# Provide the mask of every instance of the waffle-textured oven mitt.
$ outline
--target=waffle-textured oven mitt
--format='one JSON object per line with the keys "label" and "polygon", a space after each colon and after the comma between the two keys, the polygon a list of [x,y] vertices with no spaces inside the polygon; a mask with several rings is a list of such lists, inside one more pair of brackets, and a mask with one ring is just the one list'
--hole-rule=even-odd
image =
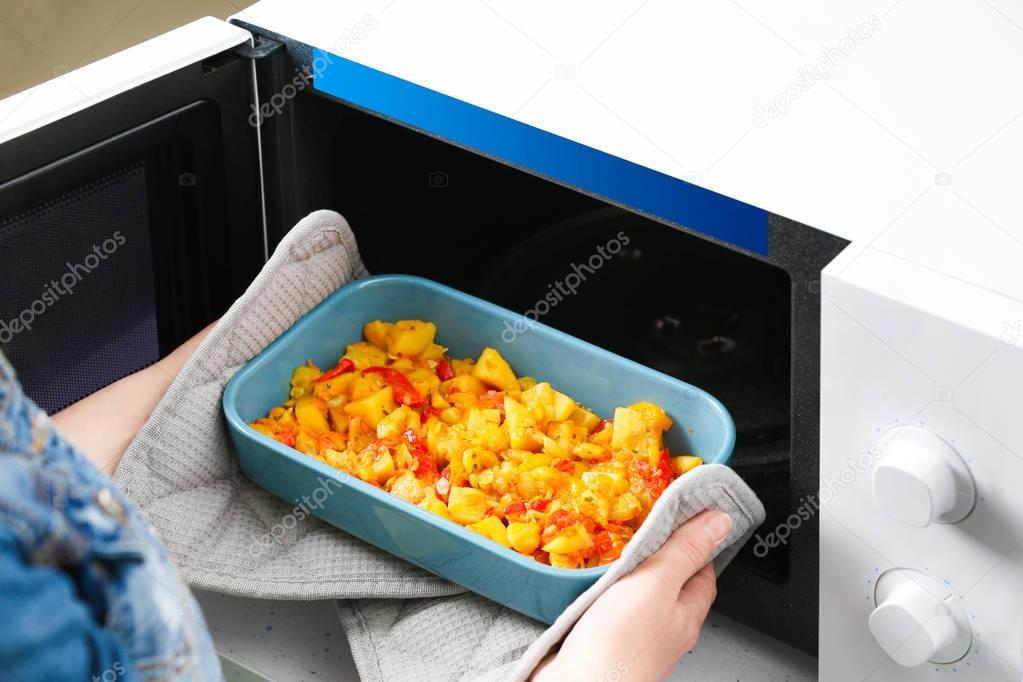
{"label": "waffle-textured oven mitt", "polygon": [[756,496],[731,468],[712,463],[692,470],[669,485],[621,556],[596,583],[576,599],[550,627],[473,594],[418,600],[379,599],[338,601],[338,609],[352,649],[353,657],[363,682],[483,681],[524,680],[561,640],[580,616],[606,589],[658,549],[678,526],[705,509],[716,509],[729,515],[734,523],[730,536],[718,547],[713,561],[719,574],[765,518],[764,508]]}
{"label": "waffle-textured oven mitt", "polygon": [[235,372],[335,289],[368,274],[361,261],[353,235],[344,218],[332,211],[316,211],[298,223],[284,238],[255,280],[198,347],[127,451],[113,478],[143,511],[178,564],[184,578],[194,587],[247,597],[303,600],[335,597],[363,680],[452,680],[525,678],[599,593],[660,546],[677,525],[705,508],[721,509],[733,519],[733,532],[720,547],[715,564],[719,572],[764,519],[764,509],[750,489],[726,466],[704,466],[684,475],[667,489],[619,561],[550,628],[497,605],[354,538],[255,486],[243,475],[233,454],[221,408],[222,391]]}

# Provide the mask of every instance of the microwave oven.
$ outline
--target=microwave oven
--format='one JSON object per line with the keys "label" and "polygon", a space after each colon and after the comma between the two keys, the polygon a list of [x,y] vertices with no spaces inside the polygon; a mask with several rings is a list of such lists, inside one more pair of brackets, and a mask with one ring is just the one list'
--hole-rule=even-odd
{"label": "microwave oven", "polygon": [[[1023,254],[1023,234],[986,215],[974,179],[1016,169],[986,142],[961,167],[924,173],[925,184],[900,182],[907,143],[875,141],[887,126],[851,99],[840,118],[820,123],[821,104],[754,107],[743,132],[694,173],[677,160],[687,148],[701,155],[732,114],[738,82],[711,81],[688,52],[709,47],[692,28],[686,45],[664,29],[676,10],[638,7],[632,16],[607,8],[591,10],[603,30],[551,31],[570,20],[525,9],[347,5],[264,0],[226,22],[206,18],[0,102],[0,347],[17,369],[29,395],[51,413],[154,361],[227,309],[291,225],[311,210],[330,207],[348,218],[369,271],[420,274],[518,311],[540,313],[543,322],[711,391],[731,410],[739,433],[732,465],[764,501],[768,520],[721,578],[716,609],[819,657],[822,680],[929,680],[950,672],[1017,680],[1023,631],[1023,504],[1013,487],[1023,480],[1023,434],[1016,395],[1023,372],[1023,277],[1013,265]],[[615,257],[600,255],[599,247],[624,233],[629,241]],[[813,159],[842,150],[854,155],[840,164]],[[576,285],[549,296],[572,272]],[[666,77],[684,90],[650,87]],[[576,55],[560,61],[550,44]],[[465,12],[482,23],[469,32]]]}

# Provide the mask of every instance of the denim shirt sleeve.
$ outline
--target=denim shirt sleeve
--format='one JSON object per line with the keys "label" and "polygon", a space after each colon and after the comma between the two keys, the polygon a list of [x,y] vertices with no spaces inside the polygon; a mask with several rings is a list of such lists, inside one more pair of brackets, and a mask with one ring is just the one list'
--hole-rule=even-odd
{"label": "denim shirt sleeve", "polygon": [[6,680],[95,680],[125,682],[132,680],[219,680],[223,676],[199,607],[146,522],[114,484],[60,436],[46,415],[24,396],[6,359],[0,353],[0,593],[4,611],[0,623],[0,667]]}
{"label": "denim shirt sleeve", "polygon": [[9,680],[79,680],[104,679],[104,671],[111,671],[105,679],[130,680],[136,678],[123,662],[129,660],[122,643],[99,626],[87,605],[77,596],[75,586],[68,576],[56,569],[29,564],[25,561],[13,533],[4,528],[0,533],[0,591],[3,595],[5,615],[0,625],[0,666]]}

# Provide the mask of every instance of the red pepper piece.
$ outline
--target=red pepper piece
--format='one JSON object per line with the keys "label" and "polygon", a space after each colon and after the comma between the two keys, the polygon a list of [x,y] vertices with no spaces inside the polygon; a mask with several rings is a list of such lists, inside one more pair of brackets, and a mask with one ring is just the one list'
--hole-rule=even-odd
{"label": "red pepper piece", "polygon": [[624,544],[616,541],[613,535],[607,531],[600,531],[596,538],[596,548],[602,563],[608,563],[617,559],[620,557]]}
{"label": "red pepper piece", "polygon": [[504,515],[514,514],[518,514],[526,512],[527,508],[526,503],[521,501],[508,504],[504,509]]}
{"label": "red pepper piece", "polygon": [[410,380],[401,371],[391,368],[375,366],[363,370],[363,374],[380,374],[392,389],[396,400],[402,404],[412,407],[423,405],[425,401]]}
{"label": "red pepper piece", "polygon": [[566,473],[574,471],[574,463],[570,460],[566,459],[562,459],[557,462],[554,467],[559,470]]}
{"label": "red pepper piece", "polygon": [[671,465],[669,450],[665,449],[661,453],[656,466],[651,466],[646,459],[638,459],[634,461],[633,468],[651,489],[651,500],[655,501],[675,478],[674,470]]}
{"label": "red pepper piece", "polygon": [[435,462],[418,438],[412,429],[408,429],[403,433],[403,437],[407,444],[410,452],[417,459],[417,465],[413,472],[417,476],[428,474],[432,474],[436,475],[437,471]]}
{"label": "red pepper piece", "polygon": [[421,442],[418,437],[412,429],[407,429],[402,435],[408,446],[410,451],[414,454],[427,451]]}
{"label": "red pepper piece", "polygon": [[442,381],[446,381],[454,377],[454,373],[450,364],[446,358],[442,357],[438,361],[436,369],[437,375]]}
{"label": "red pepper piece", "polygon": [[599,433],[606,428],[613,425],[614,422],[613,419],[605,419],[598,423],[598,424],[594,429],[591,435],[595,435]]}
{"label": "red pepper piece", "polygon": [[529,503],[529,509],[541,512],[545,512],[548,507],[550,503],[550,500],[545,498],[540,498],[534,500]]}
{"label": "red pepper piece", "polygon": [[675,479],[675,473],[670,458],[670,452],[665,448],[661,453],[659,462],[658,463],[658,477],[663,482],[665,488]]}
{"label": "red pepper piece", "polygon": [[348,358],[342,358],[338,364],[333,368],[315,379],[314,379],[313,383],[321,383],[334,378],[344,373],[350,372],[355,370],[354,362]]}
{"label": "red pepper piece", "polygon": [[281,430],[275,434],[274,438],[283,444],[289,447],[294,447],[295,445],[296,435],[294,431],[290,430]]}
{"label": "red pepper piece", "polygon": [[575,521],[574,515],[566,510],[560,509],[553,512],[548,518],[546,523],[550,526],[555,526],[560,529],[566,528],[574,523]]}
{"label": "red pepper piece", "polygon": [[451,486],[450,481],[451,472],[449,467],[445,467],[441,473],[436,485],[436,490],[438,497],[446,503],[447,503]]}
{"label": "red pepper piece", "polygon": [[423,423],[431,417],[435,417],[439,419],[441,414],[441,410],[434,408],[430,406],[423,406],[421,412],[421,416]]}

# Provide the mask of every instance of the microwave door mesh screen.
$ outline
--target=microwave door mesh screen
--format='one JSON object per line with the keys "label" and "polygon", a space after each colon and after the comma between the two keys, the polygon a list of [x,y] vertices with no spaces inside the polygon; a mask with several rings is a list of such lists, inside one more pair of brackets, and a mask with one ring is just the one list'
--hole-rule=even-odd
{"label": "microwave door mesh screen", "polygon": [[15,368],[28,396],[50,414],[157,360],[160,356],[148,215],[149,205],[144,164],[135,163],[47,201],[0,217],[0,273],[4,273],[0,301],[0,348]]}

